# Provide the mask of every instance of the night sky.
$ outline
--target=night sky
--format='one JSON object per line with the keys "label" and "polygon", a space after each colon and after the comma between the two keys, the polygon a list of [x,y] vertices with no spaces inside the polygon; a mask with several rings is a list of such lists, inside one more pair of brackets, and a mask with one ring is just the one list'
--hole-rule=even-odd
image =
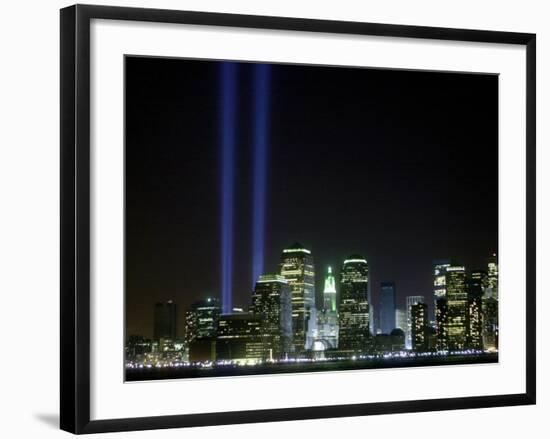
{"label": "night sky", "polygon": [[[316,264],[318,304],[327,264],[338,269],[345,258],[356,253],[368,259],[373,300],[376,307],[380,281],[395,281],[401,309],[406,295],[424,295],[432,305],[432,260],[451,257],[469,269],[486,268],[486,258],[498,248],[498,76],[488,75],[273,64],[271,69],[268,167],[266,201],[265,272],[275,273],[282,249],[297,241],[311,250]],[[179,332],[182,336],[184,310],[194,301],[209,296],[220,296],[220,93],[220,62],[176,59],[126,57],[126,310],[127,334],[152,335],[154,302],[172,299],[179,305]],[[233,306],[248,306],[251,294],[252,161],[254,112],[252,106],[254,96],[253,63],[238,63],[233,296]]]}

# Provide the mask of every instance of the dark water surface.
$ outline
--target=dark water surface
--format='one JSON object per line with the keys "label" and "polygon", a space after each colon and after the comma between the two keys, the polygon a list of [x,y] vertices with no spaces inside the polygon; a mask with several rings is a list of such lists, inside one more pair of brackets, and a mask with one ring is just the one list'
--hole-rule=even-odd
{"label": "dark water surface", "polygon": [[485,353],[474,355],[457,355],[434,357],[397,358],[385,358],[349,361],[326,361],[307,363],[298,363],[276,364],[256,366],[237,366],[233,365],[215,366],[210,368],[194,367],[177,367],[130,369],[126,369],[126,381],[140,381],[170,379],[253,375],[287,373],[303,373],[366,369],[385,368],[435,366],[466,365],[471,364],[498,363],[498,353]]}

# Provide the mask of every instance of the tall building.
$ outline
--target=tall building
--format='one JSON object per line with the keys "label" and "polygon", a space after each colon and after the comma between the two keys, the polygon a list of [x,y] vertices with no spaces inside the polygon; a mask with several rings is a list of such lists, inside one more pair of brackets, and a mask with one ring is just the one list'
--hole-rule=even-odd
{"label": "tall building", "polygon": [[318,314],[318,334],[315,341],[321,343],[324,349],[334,349],[338,347],[339,327],[339,323],[336,298],[336,281],[331,267],[329,265],[325,278],[323,296],[323,308]]}
{"label": "tall building", "polygon": [[335,312],[337,311],[336,292],[336,283],[335,278],[332,272],[332,268],[329,266],[327,270],[327,274],[325,277],[324,287],[323,294],[323,309],[328,310]]}
{"label": "tall building", "polygon": [[167,339],[175,339],[177,335],[177,306],[173,301],[169,300],[170,301],[156,303],[154,310],[154,340]]}
{"label": "tall building", "polygon": [[292,335],[292,316],[291,293],[288,282],[283,276],[277,275],[261,275],[256,283],[252,299],[251,311],[260,321],[262,344],[263,342],[263,358],[267,360],[274,360],[283,358],[289,354],[291,349]]}
{"label": "tall building", "polygon": [[482,299],[482,332],[483,348],[492,351],[498,350],[499,333],[498,318],[498,300],[494,298],[490,297]]}
{"label": "tall building", "polygon": [[445,324],[447,328],[447,341],[449,350],[461,350],[465,348],[467,344],[467,326],[468,304],[468,298],[466,284],[466,272],[464,266],[451,266],[446,268],[446,290],[447,312],[447,318]]}
{"label": "tall building", "polygon": [[498,265],[495,253],[488,263],[488,273],[487,286],[482,301],[482,333],[483,345],[485,349],[493,351],[498,349]]}
{"label": "tall building", "polygon": [[406,296],[406,320],[405,341],[406,349],[413,349],[412,342],[412,307],[419,303],[424,303],[424,296],[419,295],[415,296]]}
{"label": "tall building", "polygon": [[371,344],[369,327],[370,319],[368,296],[368,291],[369,273],[367,261],[362,257],[358,255],[353,255],[344,261],[341,271],[340,290],[339,319],[339,349],[359,353],[363,353],[369,350]]}
{"label": "tall building", "polygon": [[487,274],[487,286],[485,294],[487,297],[491,297],[498,300],[498,265],[496,257],[496,254],[493,254],[491,258],[489,258],[488,264],[487,269],[488,267]]}
{"label": "tall building", "polygon": [[206,298],[192,304],[190,308],[186,313],[185,322],[185,339],[188,344],[196,340],[207,339],[211,339],[215,338],[218,324],[218,320],[221,313],[221,308],[219,299],[215,298]]}
{"label": "tall building", "polygon": [[411,305],[411,331],[412,349],[419,352],[423,352],[428,350],[428,342],[429,344],[428,335],[428,308],[427,303],[419,302]]}
{"label": "tall building", "polygon": [[434,304],[436,304],[439,299],[446,298],[446,276],[447,268],[451,266],[451,261],[448,259],[440,259],[433,262],[433,282]]}
{"label": "tall building", "polygon": [[293,327],[292,325],[294,353],[297,355],[312,347],[314,336],[313,332],[316,326],[315,305],[315,271],[311,251],[305,248],[300,243],[296,243],[290,247],[284,249],[281,256],[280,269],[280,274],[287,280],[291,290],[292,313]]}
{"label": "tall building", "polygon": [[381,333],[386,334],[390,334],[393,329],[396,328],[396,321],[395,317],[396,313],[396,291],[394,282],[382,282],[380,289],[380,299],[379,297],[380,306],[379,310],[380,326]]}
{"label": "tall building", "polygon": [[483,340],[482,336],[483,330],[482,302],[484,293],[487,287],[487,272],[481,270],[477,270],[470,273],[467,282],[468,302],[467,325],[467,336],[466,347],[473,349],[483,349]]}
{"label": "tall building", "polygon": [[443,297],[437,299],[436,304],[435,316],[436,320],[436,334],[437,340],[436,347],[438,351],[446,351],[449,349],[448,332],[447,320],[448,316],[448,312],[447,299]]}
{"label": "tall building", "polygon": [[260,317],[253,314],[241,312],[242,313],[221,314],[218,323],[217,334],[215,346],[215,356],[217,361],[228,361],[243,364],[255,364],[261,362],[265,359],[264,343],[262,339],[262,323]]}

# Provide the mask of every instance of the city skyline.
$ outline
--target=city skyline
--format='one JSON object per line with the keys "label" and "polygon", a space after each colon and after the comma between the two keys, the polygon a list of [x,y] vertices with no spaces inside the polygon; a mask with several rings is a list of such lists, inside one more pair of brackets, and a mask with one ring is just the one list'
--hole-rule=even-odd
{"label": "city skyline", "polygon": [[[183,337],[176,335],[175,329],[178,325],[177,304],[172,301],[154,304],[154,322],[155,334],[152,340],[138,334],[128,335],[126,342],[126,375],[129,380],[181,378],[259,373],[304,372],[328,368],[332,370],[360,368],[476,363],[498,361],[498,263],[495,255],[488,259],[486,269],[469,270],[453,262],[434,261],[431,276],[433,280],[433,293],[426,296],[408,296],[404,313],[406,317],[390,330],[383,331],[372,320],[376,309],[389,304],[383,299],[376,303],[369,299],[369,264],[361,255],[353,254],[342,262],[339,277],[329,265],[326,270],[316,271],[313,253],[299,242],[282,249],[278,270],[259,275],[247,305],[226,311],[219,299],[210,297],[202,298],[185,311]],[[321,304],[312,300],[315,275],[325,278]],[[429,321],[428,308],[435,298],[436,321]],[[400,311],[393,302],[387,311],[394,314],[395,322]],[[382,282],[379,287],[395,291],[395,283]]]}
{"label": "city skyline", "polygon": [[[372,282],[373,286],[370,288],[372,300],[376,303],[380,298],[380,288],[383,283],[393,283],[396,290],[402,292],[398,297],[396,293],[395,308],[398,310],[406,311],[406,301],[408,296],[428,296],[433,300],[433,287],[431,274],[424,277],[423,284],[427,285],[427,289],[416,294],[408,294],[408,292],[404,287],[400,287],[391,277],[383,277],[374,275],[377,280]],[[191,295],[183,294],[187,300],[181,302],[190,304],[189,296],[201,300],[208,298],[215,298],[221,301],[221,293],[216,294],[216,291],[207,291],[202,294],[200,292]],[[462,265],[468,267],[472,267],[471,270],[478,270],[483,269],[483,265],[496,254],[492,252],[474,259],[481,262],[474,265],[466,263]],[[316,302],[323,300],[322,295],[323,287],[325,282],[324,277],[318,276],[315,280]],[[240,301],[232,300],[232,307],[237,308],[247,306],[247,300],[244,294],[239,294]],[[176,297],[181,297],[181,294],[175,294],[171,298],[169,294],[162,294],[160,302],[177,301]],[[341,263],[337,258],[329,258],[330,263],[324,266],[334,269]],[[432,303],[428,303],[428,309],[430,320],[434,320],[435,305]],[[435,262],[443,260],[439,258],[430,260],[425,268],[430,274]],[[126,334],[135,333],[139,333],[145,335],[152,334],[152,329],[143,331],[134,331],[128,330]],[[150,327],[153,328],[153,321],[152,316],[147,316],[141,322],[145,320]],[[157,299],[151,299],[146,302],[151,307],[160,301]],[[345,260],[353,252],[349,252],[348,256],[341,257],[340,261]],[[379,319],[378,308],[375,319]],[[246,293],[252,293],[252,287]],[[180,309],[180,317],[184,311]],[[370,265],[371,261],[366,258]],[[405,282],[406,286],[410,282]],[[452,260],[448,258],[444,260]]]}
{"label": "city skyline", "polygon": [[[338,281],[343,260],[356,253],[369,262],[369,304],[378,303],[381,282],[394,282],[396,308],[404,310],[407,296],[432,296],[433,259],[451,258],[474,270],[486,267],[485,258],[498,251],[498,83],[496,75],[373,69],[135,57],[126,57],[126,164],[126,304],[126,334],[152,334],[154,303],[172,301],[177,304],[179,318],[194,303],[207,297],[218,298],[225,309],[248,305],[257,274],[279,273],[280,250],[298,241],[313,253],[317,274],[313,280],[314,296],[306,300],[323,303],[324,271],[331,266]],[[434,320],[434,303],[428,303],[429,319]],[[371,308],[368,322],[374,322]]]}
{"label": "city skyline", "polygon": [[[464,275],[462,288],[465,292],[472,288],[470,284],[474,283],[479,290],[480,297],[484,294],[485,288],[481,276],[488,277],[492,269],[497,273],[492,275],[498,280],[498,268],[491,268],[493,261],[497,261],[496,253],[485,257],[485,266],[472,268],[464,264],[456,264],[456,259],[434,259],[432,264],[426,272],[426,277],[431,283],[431,290],[421,295],[409,295],[405,297],[403,303],[392,301],[391,310],[394,324],[391,329],[400,328],[406,333],[406,349],[410,349],[408,329],[411,319],[411,306],[421,303],[426,305],[429,318],[427,322],[435,327],[436,323],[435,312],[437,293],[441,287],[436,283],[440,274],[441,261],[449,261],[446,265],[451,267],[451,273],[457,267]],[[320,278],[324,287],[319,291],[315,291],[315,296],[321,298],[309,303],[319,311],[329,308],[334,311],[341,312],[343,278],[342,271],[348,262],[365,262],[366,267],[370,267],[369,261],[357,254],[350,255],[338,264],[330,265],[317,270],[313,252],[296,241],[292,246],[288,246],[283,252],[297,250],[305,252],[311,259],[314,276],[317,284]],[[206,294],[199,297],[187,308],[180,308],[177,312],[172,309],[172,314],[176,314],[178,319],[185,322],[185,314],[196,305],[209,306],[211,302],[220,308],[220,313],[230,314],[236,312],[244,312],[253,305],[254,289],[252,287],[248,301],[234,304],[229,312],[222,312],[223,306],[220,297]],[[374,319],[375,323],[373,334],[387,334],[391,331],[383,330],[383,324],[380,314],[384,306],[382,296],[378,295],[376,300],[368,301],[369,311],[369,323]],[[368,291],[364,290],[367,298],[372,288],[380,290],[391,286],[394,295],[398,286],[395,281],[387,280],[373,286],[369,280]],[[277,277],[285,278],[279,274],[283,263],[259,275],[257,282],[262,282],[262,278]],[[164,302],[153,302],[154,314],[158,313],[159,308],[164,309],[168,306],[173,306],[176,310],[178,304],[172,299],[168,299]],[[152,320],[151,330],[140,333],[134,333],[126,332],[126,336],[139,335],[155,339],[157,331],[155,321]],[[177,325],[178,330],[170,329],[171,337],[185,338],[184,326]],[[405,313],[405,324],[399,324],[397,316],[399,312]],[[371,270],[367,268],[368,278],[370,279]],[[495,290],[498,288],[491,284]],[[370,325],[369,330],[374,326]]]}

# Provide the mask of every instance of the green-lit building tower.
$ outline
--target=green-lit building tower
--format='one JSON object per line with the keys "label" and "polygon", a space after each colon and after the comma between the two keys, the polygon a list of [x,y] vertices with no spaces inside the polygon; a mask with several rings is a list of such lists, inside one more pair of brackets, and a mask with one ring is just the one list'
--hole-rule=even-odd
{"label": "green-lit building tower", "polygon": [[334,312],[337,312],[337,300],[336,283],[334,275],[332,272],[332,269],[329,265],[325,278],[323,294],[323,309]]}
{"label": "green-lit building tower", "polygon": [[336,281],[331,267],[329,265],[325,278],[323,294],[323,306],[318,315],[318,335],[316,340],[323,344],[325,349],[334,349],[338,347],[339,329],[339,323],[337,305]]}

